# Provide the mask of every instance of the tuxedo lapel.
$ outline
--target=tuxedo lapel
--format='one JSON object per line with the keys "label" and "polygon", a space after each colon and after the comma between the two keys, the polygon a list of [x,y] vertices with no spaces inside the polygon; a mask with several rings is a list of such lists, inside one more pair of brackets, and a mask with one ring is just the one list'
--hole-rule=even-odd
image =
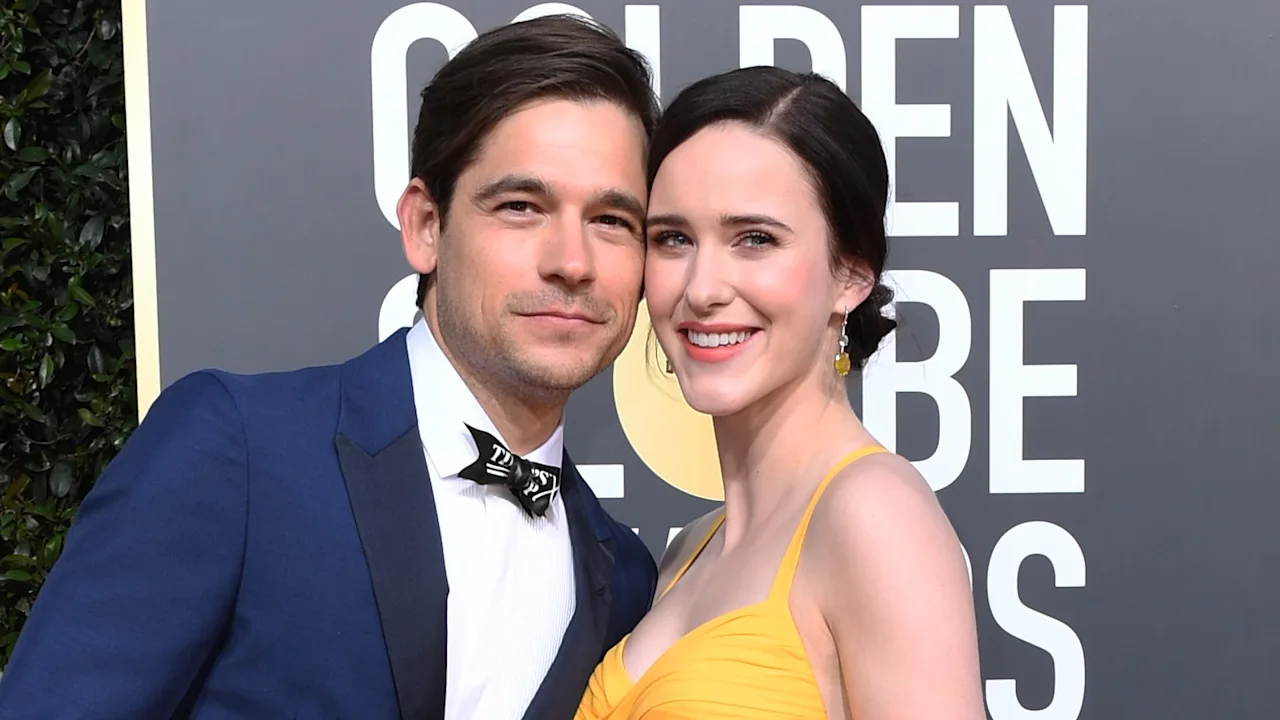
{"label": "tuxedo lapel", "polygon": [[611,601],[611,580],[615,555],[615,542],[603,512],[584,500],[585,484],[566,452],[563,462],[562,494],[567,516],[574,560],[575,582],[575,611],[566,630],[556,657],[524,716],[530,720],[546,718],[573,718],[590,675],[605,652],[604,644]]}
{"label": "tuxedo lapel", "polygon": [[370,575],[402,720],[426,720],[443,717],[446,679],[447,582],[436,508],[417,424],[404,330],[343,366],[341,408],[335,446]]}

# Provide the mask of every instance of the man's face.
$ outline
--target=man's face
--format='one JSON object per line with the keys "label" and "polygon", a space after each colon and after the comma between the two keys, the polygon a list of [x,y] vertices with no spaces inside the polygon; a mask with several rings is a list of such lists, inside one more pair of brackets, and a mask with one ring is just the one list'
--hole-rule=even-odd
{"label": "man's face", "polygon": [[482,144],[476,159],[460,176],[442,228],[437,221],[419,233],[422,247],[413,248],[406,232],[406,251],[415,270],[435,273],[424,307],[452,358],[469,372],[523,394],[558,396],[583,385],[618,356],[632,331],[642,285],[645,251],[642,231],[646,196],[644,167],[645,135],[640,120],[613,103],[554,100],[530,104],[498,123]]}

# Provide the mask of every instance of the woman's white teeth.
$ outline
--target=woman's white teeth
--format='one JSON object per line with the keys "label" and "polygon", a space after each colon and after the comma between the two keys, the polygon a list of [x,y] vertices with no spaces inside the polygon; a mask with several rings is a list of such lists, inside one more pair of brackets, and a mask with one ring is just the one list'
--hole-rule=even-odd
{"label": "woman's white teeth", "polygon": [[689,331],[688,336],[692,344],[702,347],[712,348],[722,346],[737,344],[745,341],[753,334],[749,331],[743,331],[731,333],[704,333]]}

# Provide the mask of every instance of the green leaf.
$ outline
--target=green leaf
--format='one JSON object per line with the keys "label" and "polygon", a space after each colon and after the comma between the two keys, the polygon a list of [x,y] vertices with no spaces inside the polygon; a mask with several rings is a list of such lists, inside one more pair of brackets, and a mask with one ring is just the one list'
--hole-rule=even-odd
{"label": "green leaf", "polygon": [[102,427],[103,424],[100,418],[99,418],[87,408],[80,408],[78,411],[78,415],[84,424],[96,427]]}
{"label": "green leaf", "polygon": [[78,285],[70,285],[69,290],[71,296],[80,302],[91,307],[96,306],[96,303],[92,296],[86,291]]}
{"label": "green leaf", "polygon": [[0,341],[0,350],[11,352],[16,352],[24,348],[21,338],[11,337]]}
{"label": "green leaf", "polygon": [[66,496],[70,491],[72,483],[73,477],[72,467],[68,464],[64,462],[58,462],[53,468],[50,474],[49,481],[50,490],[56,498],[62,498]]}
{"label": "green leaf", "polygon": [[24,92],[28,100],[33,100],[42,96],[48,91],[52,83],[52,70],[47,69],[35,77],[28,85]]}
{"label": "green leaf", "polygon": [[9,64],[13,69],[24,74],[30,74],[30,65],[25,61],[19,60],[15,60]]}
{"label": "green leaf", "polygon": [[85,163],[76,167],[72,172],[79,176],[95,180],[101,179],[104,171],[91,163]]}
{"label": "green leaf", "polygon": [[44,423],[47,419],[44,413],[37,407],[29,403],[24,402],[23,405],[24,411],[28,417],[38,423]]}
{"label": "green leaf", "polygon": [[106,360],[100,348],[95,343],[91,348],[88,354],[88,365],[92,373],[97,374],[103,374],[107,372],[106,364]]}
{"label": "green leaf", "polygon": [[103,89],[119,82],[119,78],[108,76],[97,77],[91,84],[87,93],[91,96],[97,96]]}
{"label": "green leaf", "polygon": [[5,145],[11,150],[16,152],[21,138],[21,125],[16,117],[11,117],[5,124],[3,130],[3,137]]}
{"label": "green leaf", "polygon": [[13,174],[6,185],[6,192],[16,193],[26,187],[33,176],[40,168],[38,166],[28,168],[24,170]]}
{"label": "green leaf", "polygon": [[111,121],[113,126],[122,131],[126,129],[126,120],[125,115],[121,113],[111,115]]}
{"label": "green leaf", "polygon": [[29,242],[29,240],[25,238],[19,238],[15,237],[13,238],[9,238],[4,241],[2,248],[3,252],[8,252],[16,248]]}
{"label": "green leaf", "polygon": [[64,537],[61,533],[51,536],[45,546],[45,556],[47,561],[51,562],[57,558],[61,551]]}
{"label": "green leaf", "polygon": [[30,476],[24,473],[19,475],[10,485],[5,491],[2,498],[4,504],[7,505],[16,497],[24,491],[30,482]]}
{"label": "green leaf", "polygon": [[86,223],[81,232],[79,238],[80,243],[87,246],[92,249],[96,248],[102,239],[105,222],[103,215],[95,215]]}
{"label": "green leaf", "polygon": [[26,571],[15,569],[6,571],[0,578],[10,580],[24,582],[30,581],[33,577],[33,575]]}
{"label": "green leaf", "polygon": [[54,337],[65,343],[73,344],[77,342],[74,333],[65,325],[59,324],[52,327],[50,331]]}
{"label": "green leaf", "polygon": [[16,156],[18,160],[25,162],[42,162],[50,157],[49,151],[42,147],[29,146],[23,148],[17,152]]}
{"label": "green leaf", "polygon": [[39,384],[41,388],[46,387],[49,383],[55,370],[54,363],[52,357],[48,355],[44,355],[39,366]]}

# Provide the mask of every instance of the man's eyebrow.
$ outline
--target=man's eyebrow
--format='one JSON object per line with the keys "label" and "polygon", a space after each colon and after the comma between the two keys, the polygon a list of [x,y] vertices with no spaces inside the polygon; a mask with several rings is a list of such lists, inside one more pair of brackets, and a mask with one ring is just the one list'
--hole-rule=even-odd
{"label": "man's eyebrow", "polygon": [[546,182],[536,177],[520,175],[506,175],[481,186],[472,195],[472,201],[478,204],[486,202],[497,196],[509,193],[523,193],[548,197],[553,197],[555,193]]}
{"label": "man's eyebrow", "polygon": [[645,209],[643,204],[637,197],[630,193],[619,189],[610,189],[602,192],[597,196],[596,203],[628,213],[638,220],[643,220],[645,216]]}

